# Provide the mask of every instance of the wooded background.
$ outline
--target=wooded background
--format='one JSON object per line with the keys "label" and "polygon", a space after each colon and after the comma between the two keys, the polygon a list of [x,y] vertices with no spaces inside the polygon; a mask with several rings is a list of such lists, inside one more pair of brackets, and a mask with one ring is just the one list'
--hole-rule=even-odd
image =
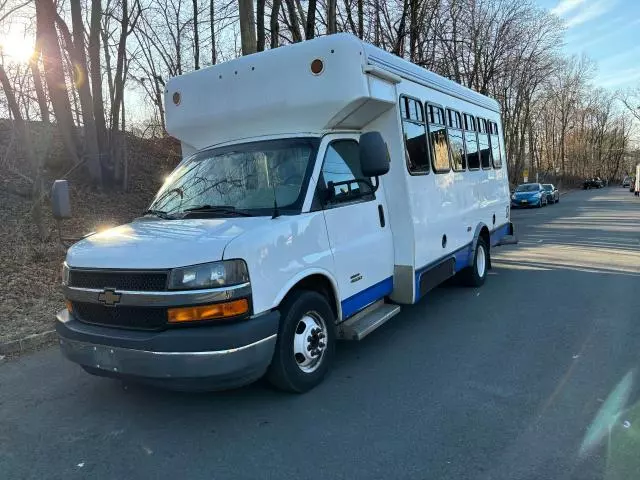
{"label": "wooded background", "polygon": [[[500,101],[511,182],[521,181],[525,164],[531,178],[553,178],[567,183],[592,174],[616,181],[630,169],[634,121],[640,120],[640,91],[612,92],[591,85],[595,67],[586,57],[567,57],[562,51],[564,28],[560,19],[527,0],[187,0],[0,0],[0,85],[0,117],[12,120],[12,147],[0,152],[0,168],[10,169],[32,183],[35,215],[43,195],[43,173],[51,162],[48,144],[54,134],[64,145],[63,171],[81,168],[86,170],[86,180],[104,188],[126,189],[128,185],[128,143],[132,137],[164,137],[163,87],[170,77],[245,55],[335,32],[348,32],[435,72]],[[33,46],[33,55],[20,59],[8,54],[17,40]]]}

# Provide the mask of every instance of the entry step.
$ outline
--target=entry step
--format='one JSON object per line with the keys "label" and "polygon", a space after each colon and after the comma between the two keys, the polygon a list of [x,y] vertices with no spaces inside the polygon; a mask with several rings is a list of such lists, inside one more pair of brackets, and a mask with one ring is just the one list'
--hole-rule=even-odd
{"label": "entry step", "polygon": [[343,339],[350,340],[360,340],[393,317],[399,313],[402,308],[398,305],[385,303],[382,301],[378,301],[361,312],[355,315],[338,326],[338,336]]}

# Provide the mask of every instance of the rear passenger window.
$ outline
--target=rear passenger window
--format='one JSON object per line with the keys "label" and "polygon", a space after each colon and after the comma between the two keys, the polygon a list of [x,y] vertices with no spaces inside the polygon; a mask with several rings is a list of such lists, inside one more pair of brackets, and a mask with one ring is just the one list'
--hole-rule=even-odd
{"label": "rear passenger window", "polygon": [[462,117],[459,112],[448,109],[447,112],[447,123],[448,127],[447,131],[451,156],[451,163],[454,171],[464,171],[466,168],[466,158],[464,146]]}
{"label": "rear passenger window", "polygon": [[423,174],[429,172],[429,160],[427,148],[426,125],[422,103],[414,99],[402,96],[400,99],[400,109],[401,113],[405,148],[406,161],[410,173],[415,174]]}
{"label": "rear passenger window", "polygon": [[449,154],[449,146],[447,140],[444,111],[441,107],[427,104],[428,119],[429,141],[433,163],[433,168],[436,173],[444,173],[450,171]]}
{"label": "rear passenger window", "polygon": [[497,123],[493,122],[489,122],[490,128],[490,139],[492,155],[493,165],[495,169],[500,169],[502,165],[502,160],[498,129]]}
{"label": "rear passenger window", "polygon": [[464,114],[464,140],[467,157],[467,163],[470,170],[480,169],[480,162],[476,129],[476,119],[472,116],[468,114]]}
{"label": "rear passenger window", "polygon": [[491,150],[489,142],[488,123],[485,119],[477,118],[478,144],[480,157],[481,161],[481,165],[483,169],[491,169]]}

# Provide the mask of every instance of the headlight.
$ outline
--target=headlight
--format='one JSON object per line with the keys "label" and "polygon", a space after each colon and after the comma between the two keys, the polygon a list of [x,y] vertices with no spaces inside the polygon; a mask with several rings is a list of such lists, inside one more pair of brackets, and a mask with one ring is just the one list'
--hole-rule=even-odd
{"label": "headlight", "polygon": [[516,197],[515,193],[511,195],[511,199],[514,200],[516,199]]}
{"label": "headlight", "polygon": [[172,269],[169,281],[169,289],[176,290],[213,288],[236,285],[249,282],[249,277],[246,263],[242,260],[229,260]]}
{"label": "headlight", "polygon": [[62,277],[62,285],[68,285],[69,281],[69,268],[65,261],[62,267],[61,279]]}

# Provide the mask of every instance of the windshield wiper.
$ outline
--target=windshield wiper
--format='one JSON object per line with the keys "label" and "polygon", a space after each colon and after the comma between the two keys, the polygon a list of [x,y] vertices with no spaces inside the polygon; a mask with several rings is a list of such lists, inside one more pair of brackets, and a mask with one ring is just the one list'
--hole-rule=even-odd
{"label": "windshield wiper", "polygon": [[254,215],[246,211],[239,210],[232,206],[224,206],[202,205],[200,206],[192,207],[182,210],[187,215],[191,213],[217,213],[234,215],[239,216],[250,217]]}
{"label": "windshield wiper", "polygon": [[176,218],[168,213],[168,212],[160,210],[154,209],[149,209],[143,212],[143,216],[146,215],[152,215],[160,218],[169,220],[174,219]]}

